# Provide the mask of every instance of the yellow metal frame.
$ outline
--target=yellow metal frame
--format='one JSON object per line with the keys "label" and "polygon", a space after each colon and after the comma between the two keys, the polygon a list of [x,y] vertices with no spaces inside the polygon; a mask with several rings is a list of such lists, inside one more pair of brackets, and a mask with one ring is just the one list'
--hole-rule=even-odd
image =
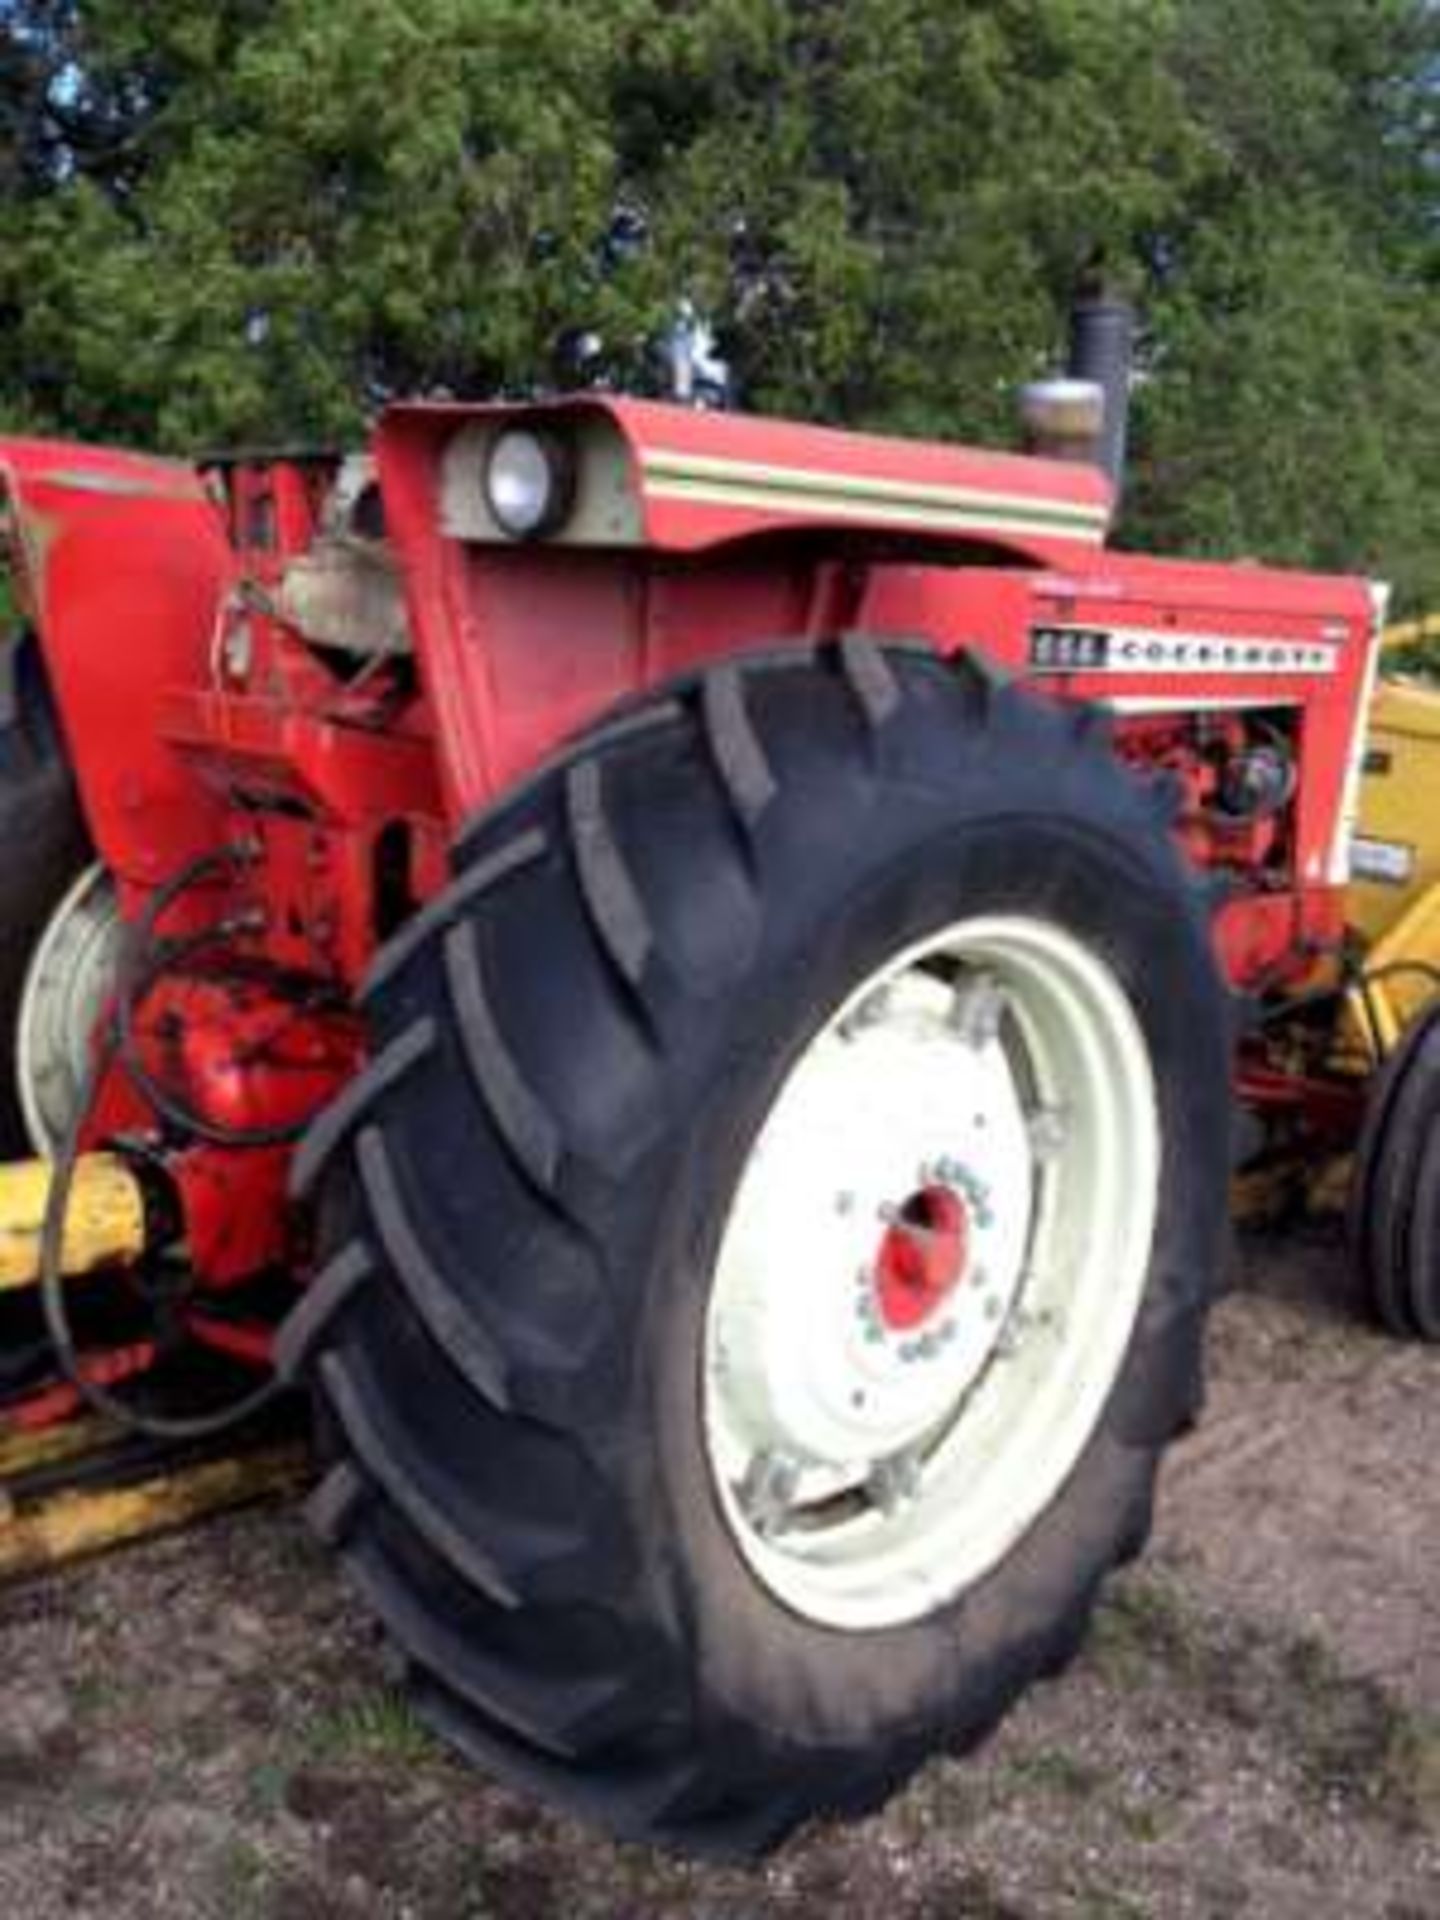
{"label": "yellow metal frame", "polygon": [[203,1516],[298,1492],[309,1476],[308,1451],[296,1441],[274,1443],[230,1456],[168,1467],[155,1462],[145,1477],[125,1484],[91,1487],[80,1484],[30,1498],[16,1491],[24,1474],[43,1468],[94,1460],[114,1438],[103,1422],[84,1420],[39,1433],[0,1435],[0,1581],[15,1579],[123,1544],[187,1525]]}
{"label": "yellow metal frame", "polygon": [[[1409,678],[1381,679],[1368,720],[1366,765],[1361,789],[1359,832],[1368,839],[1403,849],[1410,862],[1409,877],[1399,886],[1357,879],[1348,890],[1347,919],[1364,940],[1366,974],[1381,976],[1369,987],[1364,1007],[1353,995],[1341,1048],[1352,1054],[1358,1047],[1363,1067],[1373,1067],[1391,1048],[1434,988],[1423,969],[1440,969],[1440,690]],[[1382,644],[1385,652],[1422,638],[1440,638],[1440,615],[1388,628]]]}
{"label": "yellow metal frame", "polygon": [[[134,1172],[115,1155],[99,1153],[82,1156],[75,1168],[69,1200],[62,1251],[62,1267],[67,1274],[79,1275],[106,1264],[134,1259],[145,1249],[145,1200]],[[0,1165],[0,1293],[32,1286],[38,1277],[41,1234],[51,1182],[51,1166],[46,1160],[34,1160]]]}
{"label": "yellow metal frame", "polygon": [[[124,1431],[107,1421],[88,1416],[34,1432],[0,1426],[0,1581],[34,1573],[62,1562],[188,1524],[203,1515],[297,1490],[306,1477],[306,1451],[294,1442],[254,1444],[234,1454],[171,1465],[152,1460],[138,1479],[123,1466]],[[144,1196],[131,1167],[113,1154],[84,1155],[75,1167],[63,1240],[63,1267],[68,1277],[137,1258],[144,1251],[146,1224]],[[37,1160],[0,1166],[0,1295],[33,1286],[38,1278],[40,1242],[52,1175],[50,1164]]]}

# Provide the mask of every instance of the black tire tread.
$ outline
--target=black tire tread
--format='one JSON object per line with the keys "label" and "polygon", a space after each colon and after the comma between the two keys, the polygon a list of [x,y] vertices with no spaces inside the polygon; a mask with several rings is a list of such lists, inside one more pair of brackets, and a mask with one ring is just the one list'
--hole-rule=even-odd
{"label": "black tire tread", "polygon": [[491,1406],[503,1412],[513,1405],[510,1368],[504,1353],[479,1324],[473,1311],[462,1307],[422,1242],[402,1195],[382,1130],[369,1125],[356,1137],[355,1156],[366,1206],[387,1265],[422,1324],[475,1391]]}
{"label": "black tire tread", "polygon": [[371,1001],[387,987],[418,953],[488,891],[546,855],[549,844],[546,834],[537,829],[518,834],[464,871],[454,883],[419,909],[385,945],[372,964],[360,991],[361,1002]]}
{"label": "black tire tread", "polygon": [[901,686],[884,653],[870,637],[858,632],[848,632],[842,636],[839,645],[839,656],[843,674],[868,727],[877,733],[896,715],[902,703]]}
{"label": "black tire tread", "polygon": [[275,1344],[274,1363],[278,1376],[289,1384],[297,1381],[314,1347],[333,1321],[356,1296],[362,1284],[373,1276],[376,1264],[368,1247],[361,1240],[353,1240],[338,1250],[312,1280],[283,1325]]}
{"label": "black tire tread", "polygon": [[303,1201],[311,1192],[319,1175],[351,1133],[357,1130],[384,1095],[424,1060],[437,1045],[437,1029],[433,1020],[425,1016],[410,1023],[366,1063],[308,1129],[293,1157],[290,1179],[291,1198]]}
{"label": "black tire tread", "polygon": [[777,780],[747,711],[744,677],[736,666],[730,664],[712,669],[703,680],[701,698],[706,737],[710,753],[736,815],[748,830],[756,827],[777,794]]}
{"label": "black tire tread", "polygon": [[445,968],[451,1006],[465,1063],[477,1092],[519,1168],[541,1193],[553,1196],[558,1188],[564,1147],[558,1125],[527,1080],[502,1035],[492,1010],[473,930],[468,925],[456,925],[445,936]]}
{"label": "black tire tread", "polygon": [[573,1759],[581,1752],[581,1742],[603,1732],[629,1684],[611,1674],[577,1680],[573,1675],[518,1674],[501,1660],[486,1657],[474,1644],[419,1601],[372,1539],[341,1551],[345,1568],[403,1654],[458,1696],[470,1709],[556,1759]]}
{"label": "black tire tread", "polygon": [[1355,1157],[1347,1209],[1347,1239],[1364,1291],[1381,1324],[1396,1339],[1435,1338],[1424,1331],[1418,1308],[1426,1255],[1417,1217],[1425,1158],[1431,1137],[1440,1133],[1440,1005],[1439,1001],[1416,1016],[1378,1074],[1371,1089]]}
{"label": "black tire tread", "polygon": [[478,1592],[500,1608],[517,1608],[521,1602],[521,1588],[493,1551],[483,1549],[433,1499],[410,1464],[411,1451],[379,1408],[378,1397],[357,1384],[340,1352],[329,1351],[319,1361],[319,1375],[326,1401],[362,1469],[439,1557]]}
{"label": "black tire tread", "polygon": [[606,808],[603,758],[588,756],[571,764],[565,783],[570,838],[579,887],[597,935],[617,970],[633,988],[641,989],[656,944],[650,920],[610,822]]}

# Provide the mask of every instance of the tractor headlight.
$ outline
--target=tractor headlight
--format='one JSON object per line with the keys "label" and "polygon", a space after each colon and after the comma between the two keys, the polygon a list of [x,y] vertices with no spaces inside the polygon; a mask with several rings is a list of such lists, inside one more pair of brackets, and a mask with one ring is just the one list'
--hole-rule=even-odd
{"label": "tractor headlight", "polygon": [[574,453],[568,442],[554,432],[513,427],[500,433],[490,446],[484,469],[484,490],[489,512],[499,528],[514,539],[534,539],[553,533],[567,520],[574,501],[576,481]]}

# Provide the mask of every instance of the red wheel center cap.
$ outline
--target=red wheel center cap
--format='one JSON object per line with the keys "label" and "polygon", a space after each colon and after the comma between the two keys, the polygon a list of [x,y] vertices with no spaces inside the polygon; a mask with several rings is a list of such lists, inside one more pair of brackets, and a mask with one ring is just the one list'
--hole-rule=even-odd
{"label": "red wheel center cap", "polygon": [[883,1234],[875,1266],[875,1295],[881,1319],[888,1331],[909,1331],[923,1324],[941,1307],[959,1283],[965,1270],[970,1230],[967,1203],[949,1186],[927,1185],[911,1196]]}

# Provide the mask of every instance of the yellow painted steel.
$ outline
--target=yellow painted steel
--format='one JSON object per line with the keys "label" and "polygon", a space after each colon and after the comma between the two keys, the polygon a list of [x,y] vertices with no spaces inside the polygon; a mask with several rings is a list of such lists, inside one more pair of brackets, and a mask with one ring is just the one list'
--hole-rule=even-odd
{"label": "yellow painted steel", "polygon": [[268,1498],[294,1493],[304,1482],[308,1471],[306,1450],[292,1442],[234,1457],[181,1467],[134,1485],[94,1490],[76,1488],[51,1494],[31,1506],[10,1502],[0,1485],[0,1580],[12,1579],[127,1542],[187,1525],[202,1516]]}
{"label": "yellow painted steel", "polygon": [[120,1430],[114,1423],[87,1414],[35,1432],[0,1427],[0,1509],[3,1509],[3,1488],[7,1481],[40,1468],[53,1466],[97,1452],[105,1445],[120,1437]]}
{"label": "yellow painted steel", "polygon": [[1396,926],[1409,909],[1440,881],[1440,690],[1407,680],[1381,680],[1368,722],[1366,769],[1361,788],[1359,833],[1367,840],[1378,841],[1404,851],[1412,861],[1410,876],[1401,886],[1357,880],[1350,889],[1347,917],[1369,942],[1376,943]]}
{"label": "yellow painted steel", "polygon": [[[1440,688],[1403,676],[1379,681],[1369,717],[1365,768],[1360,797],[1359,837],[1392,853],[1402,871],[1395,883],[1357,878],[1348,889],[1347,921],[1362,939],[1368,986],[1365,995],[1352,994],[1337,1039],[1337,1058],[1356,1072],[1369,1072],[1393,1048],[1408,1023],[1436,989],[1432,970],[1440,970]],[[1383,651],[1440,636],[1440,615],[1386,629]]]}
{"label": "yellow painted steel", "polygon": [[[96,1153],[82,1156],[75,1169],[63,1242],[63,1271],[81,1275],[107,1263],[136,1259],[145,1247],[145,1201],[134,1172],[115,1155]],[[42,1159],[0,1165],[0,1293],[32,1286],[38,1277],[40,1238],[51,1177],[50,1164]]]}
{"label": "yellow painted steel", "polygon": [[1393,623],[1387,626],[1382,637],[1382,650],[1390,650],[1423,642],[1440,641],[1440,613],[1432,612],[1413,620]]}

